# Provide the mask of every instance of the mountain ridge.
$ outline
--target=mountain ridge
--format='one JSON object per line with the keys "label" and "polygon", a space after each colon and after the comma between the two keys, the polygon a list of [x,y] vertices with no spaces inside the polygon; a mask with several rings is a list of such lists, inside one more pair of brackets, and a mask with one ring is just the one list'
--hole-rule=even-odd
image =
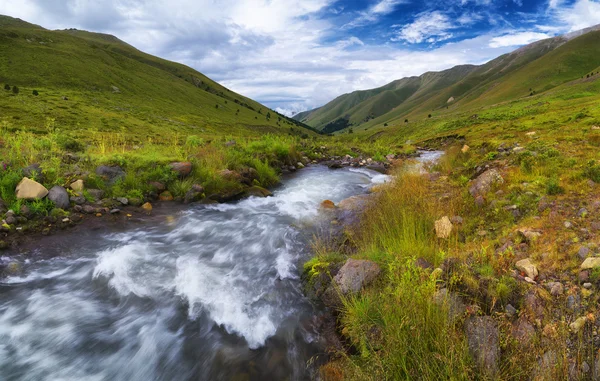
{"label": "mountain ridge", "polygon": [[[334,132],[348,128],[402,122],[416,116],[428,115],[448,109],[464,109],[509,100],[520,95],[504,88],[503,80],[515,81],[515,73],[524,70],[531,70],[539,76],[541,69],[534,66],[535,62],[566,45],[573,46],[573,50],[584,52],[588,47],[594,51],[598,50],[595,38],[586,46],[578,46],[577,39],[591,39],[585,36],[600,36],[600,24],[582,30],[528,44],[481,65],[460,65],[438,72],[427,72],[419,76],[401,78],[374,89],[356,91],[341,95],[319,108],[297,114],[293,118],[328,133]],[[521,89],[520,96],[525,96],[552,88],[567,80],[577,79],[600,64],[600,58],[591,57],[587,62],[577,62],[578,76],[571,72],[568,64],[573,67],[573,57],[559,57],[558,67],[565,66],[564,71],[569,72],[569,76],[544,73],[544,77],[524,89],[521,84],[528,81],[515,82],[513,87]],[[547,63],[546,68],[552,67],[553,63]]]}

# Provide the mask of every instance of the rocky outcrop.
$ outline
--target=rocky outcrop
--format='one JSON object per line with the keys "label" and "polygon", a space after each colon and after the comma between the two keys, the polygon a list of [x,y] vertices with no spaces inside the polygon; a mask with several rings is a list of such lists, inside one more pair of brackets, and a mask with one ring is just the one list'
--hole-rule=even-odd
{"label": "rocky outcrop", "polygon": [[54,203],[56,207],[61,209],[66,210],[70,207],[70,202],[69,195],[65,188],[61,186],[53,186],[48,193],[48,199]]}
{"label": "rocky outcrop", "polygon": [[473,181],[469,191],[473,197],[482,196],[489,192],[494,184],[503,184],[504,180],[499,171],[495,169],[489,169],[480,175]]}
{"label": "rocky outcrop", "polygon": [[126,176],[125,171],[121,167],[117,166],[109,166],[103,165],[96,168],[96,174],[112,185]]}
{"label": "rocky outcrop", "polygon": [[494,379],[498,372],[498,365],[500,357],[499,332],[497,325],[494,319],[488,316],[483,316],[479,317],[472,317],[467,320],[465,324],[465,332],[470,353],[480,371],[488,377]]}
{"label": "rocky outcrop", "polygon": [[21,199],[30,200],[40,199],[44,198],[48,194],[48,190],[42,185],[37,182],[26,177],[25,176],[17,186],[15,191],[17,199]]}
{"label": "rocky outcrop", "polygon": [[324,301],[331,306],[341,306],[341,297],[357,293],[376,279],[379,275],[381,271],[379,265],[373,262],[365,260],[348,259],[338,272],[327,289],[323,297]]}

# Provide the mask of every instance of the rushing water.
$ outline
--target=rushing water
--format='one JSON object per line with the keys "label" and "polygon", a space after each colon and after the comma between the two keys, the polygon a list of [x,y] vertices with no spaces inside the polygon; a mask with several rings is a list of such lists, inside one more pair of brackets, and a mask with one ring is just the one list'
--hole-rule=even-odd
{"label": "rushing water", "polygon": [[68,237],[70,241],[60,247],[60,257],[30,263],[22,276],[5,279],[0,285],[0,380],[280,380],[284,379],[301,380],[308,378],[307,362],[322,351],[313,323],[314,308],[302,295],[298,267],[306,258],[312,225],[319,215],[319,204],[325,199],[336,201],[364,192],[374,183],[385,181],[387,177],[367,170],[342,169],[334,171],[316,165],[303,170],[288,180],[270,198],[250,198],[237,203],[192,207],[152,226],[112,234],[98,233],[79,238]]}

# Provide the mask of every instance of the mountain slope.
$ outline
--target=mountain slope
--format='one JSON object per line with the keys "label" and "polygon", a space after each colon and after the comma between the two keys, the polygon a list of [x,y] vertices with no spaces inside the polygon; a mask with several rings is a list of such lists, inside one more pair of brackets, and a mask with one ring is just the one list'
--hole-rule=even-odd
{"label": "mountain slope", "polygon": [[[76,30],[51,31],[7,16],[0,17],[0,83],[18,87],[22,91],[16,96],[10,92],[0,92],[0,106],[4,119],[8,118],[13,126],[25,125],[44,129],[48,119],[52,119],[61,129],[115,131],[146,135],[162,135],[167,132],[221,135],[225,134],[250,135],[259,132],[289,132],[291,126],[298,127],[295,131],[303,133],[308,132],[299,123],[287,119],[255,101],[233,92],[187,66],[158,58],[142,52],[113,36]],[[38,90],[39,96],[32,96],[33,90]]]}
{"label": "mountain slope", "polygon": [[600,65],[600,25],[581,31],[536,42],[499,57],[481,66],[459,66],[441,72],[427,73],[420,76],[401,79],[379,88],[342,95],[321,108],[298,114],[294,118],[326,132],[331,132],[351,126],[361,126],[366,127],[390,123],[400,123],[407,119],[435,113],[444,113],[447,108],[454,111],[486,106],[551,89],[561,84],[581,77]]}

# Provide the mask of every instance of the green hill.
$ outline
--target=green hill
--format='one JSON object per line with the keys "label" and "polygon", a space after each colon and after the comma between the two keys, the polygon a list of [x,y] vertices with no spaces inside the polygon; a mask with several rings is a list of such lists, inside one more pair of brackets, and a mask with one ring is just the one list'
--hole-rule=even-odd
{"label": "green hill", "polygon": [[351,127],[367,128],[374,126],[403,123],[407,119],[422,118],[431,115],[443,115],[449,112],[460,112],[532,95],[547,91],[566,82],[586,76],[600,64],[600,26],[566,35],[536,42],[499,57],[481,66],[466,65],[439,72],[426,73],[418,77],[403,78],[377,89],[358,91],[340,96],[322,107],[296,115],[295,119],[328,133]]}
{"label": "green hill", "polygon": [[[299,123],[278,114],[257,102],[231,91],[191,68],[146,54],[113,36],[71,29],[53,31],[6,16],[0,16],[0,84],[19,87],[20,91],[17,96],[11,91],[0,91],[0,116],[16,128],[23,126],[30,130],[45,130],[48,119],[64,130],[71,130],[75,133],[93,131],[111,132],[115,131],[144,136],[162,136],[165,131],[201,135],[250,135],[268,132],[274,133],[295,131],[300,134],[309,132]],[[33,95],[35,89],[39,95]]]}

